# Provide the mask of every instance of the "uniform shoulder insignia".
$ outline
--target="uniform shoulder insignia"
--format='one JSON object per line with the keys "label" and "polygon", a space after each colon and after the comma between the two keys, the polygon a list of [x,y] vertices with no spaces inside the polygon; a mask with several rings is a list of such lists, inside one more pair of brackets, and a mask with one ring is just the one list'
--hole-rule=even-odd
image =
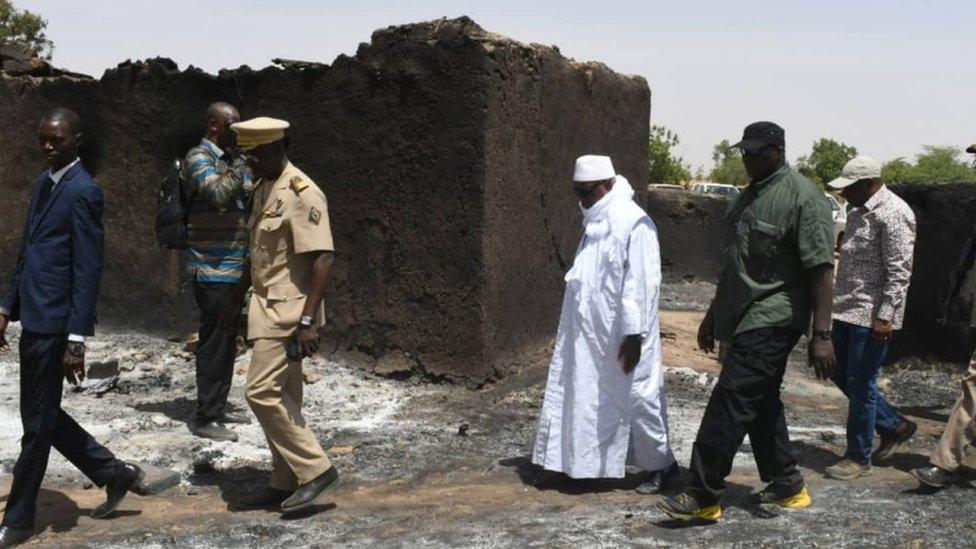
{"label": "uniform shoulder insignia", "polygon": [[290,181],[290,186],[291,190],[297,194],[299,194],[306,189],[310,184],[298,176],[294,176]]}

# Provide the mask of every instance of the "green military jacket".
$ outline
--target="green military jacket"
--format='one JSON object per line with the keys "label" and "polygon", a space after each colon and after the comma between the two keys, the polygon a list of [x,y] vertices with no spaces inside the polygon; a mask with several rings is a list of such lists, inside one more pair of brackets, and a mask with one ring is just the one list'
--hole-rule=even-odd
{"label": "green military jacket", "polygon": [[793,327],[801,331],[808,330],[812,305],[807,273],[810,269],[822,265],[833,265],[834,255],[833,222],[827,198],[817,186],[789,166],[785,165],[767,179],[750,184],[731,204],[725,215],[725,259],[712,309],[715,338],[721,341],[729,341],[739,333],[763,327]]}

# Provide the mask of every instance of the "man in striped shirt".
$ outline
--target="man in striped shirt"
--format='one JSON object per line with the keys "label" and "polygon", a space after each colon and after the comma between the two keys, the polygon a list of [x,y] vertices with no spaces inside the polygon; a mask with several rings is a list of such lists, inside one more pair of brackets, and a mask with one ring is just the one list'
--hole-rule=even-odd
{"label": "man in striped shirt", "polygon": [[[229,126],[241,120],[236,107],[219,101],[208,108],[205,136],[199,145],[189,151],[183,164],[184,180],[188,183],[190,199],[188,222],[188,270],[193,282],[194,296],[200,311],[199,342],[196,353],[196,375],[198,398],[195,424],[192,430],[197,436],[218,440],[237,441],[237,435],[222,423],[230,389],[236,352],[237,327],[243,298],[235,292],[235,285],[242,277],[247,259],[248,235],[246,224],[251,188],[251,174],[241,158],[233,154],[235,135]],[[236,311],[237,317],[229,318],[225,311]]]}

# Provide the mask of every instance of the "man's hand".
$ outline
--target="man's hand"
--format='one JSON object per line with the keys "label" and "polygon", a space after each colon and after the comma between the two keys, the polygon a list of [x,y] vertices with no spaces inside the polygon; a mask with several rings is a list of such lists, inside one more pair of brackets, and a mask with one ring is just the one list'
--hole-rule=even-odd
{"label": "man's hand", "polygon": [[65,378],[73,385],[78,385],[85,377],[85,362],[84,358],[73,354],[70,350],[66,350],[63,359],[63,368]]}
{"label": "man's hand", "polygon": [[300,326],[296,333],[296,337],[300,351],[304,359],[312,356],[318,351],[318,331],[314,326],[304,327]]}
{"label": "man's hand", "polygon": [[877,345],[882,345],[890,341],[892,334],[892,326],[890,322],[885,320],[877,319],[873,322],[871,334],[871,341]]}
{"label": "man's hand", "polygon": [[709,309],[699,327],[697,338],[699,349],[706,353],[711,353],[715,350],[714,327],[711,310]]}
{"label": "man's hand", "polygon": [[0,353],[4,353],[9,351],[10,347],[5,337],[5,332],[7,328],[9,321],[8,317],[5,315],[0,315]]}
{"label": "man's hand", "polygon": [[808,360],[815,370],[816,377],[821,380],[825,380],[830,379],[835,363],[835,351],[832,341],[823,339],[815,334],[810,340],[808,352]]}
{"label": "man's hand", "polygon": [[618,354],[618,358],[622,363],[624,373],[628,375],[633,372],[640,360],[641,356],[641,336],[636,334],[627,336],[622,343]]}

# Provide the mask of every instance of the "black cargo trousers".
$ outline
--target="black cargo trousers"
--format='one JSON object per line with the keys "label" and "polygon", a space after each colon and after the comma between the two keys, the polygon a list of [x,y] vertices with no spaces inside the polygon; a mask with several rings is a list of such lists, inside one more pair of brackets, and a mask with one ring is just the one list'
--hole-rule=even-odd
{"label": "black cargo trousers", "polygon": [[733,338],[718,381],[710,397],[694,444],[691,465],[692,479],[691,492],[700,505],[712,505],[719,501],[725,489],[725,479],[731,472],[734,457],[747,434],[763,482],[772,482],[778,491],[792,493],[799,490],[804,482],[795,458],[788,449],[789,439],[780,391],[789,356],[801,334],[794,328],[779,327],[754,329],[738,334]]}

